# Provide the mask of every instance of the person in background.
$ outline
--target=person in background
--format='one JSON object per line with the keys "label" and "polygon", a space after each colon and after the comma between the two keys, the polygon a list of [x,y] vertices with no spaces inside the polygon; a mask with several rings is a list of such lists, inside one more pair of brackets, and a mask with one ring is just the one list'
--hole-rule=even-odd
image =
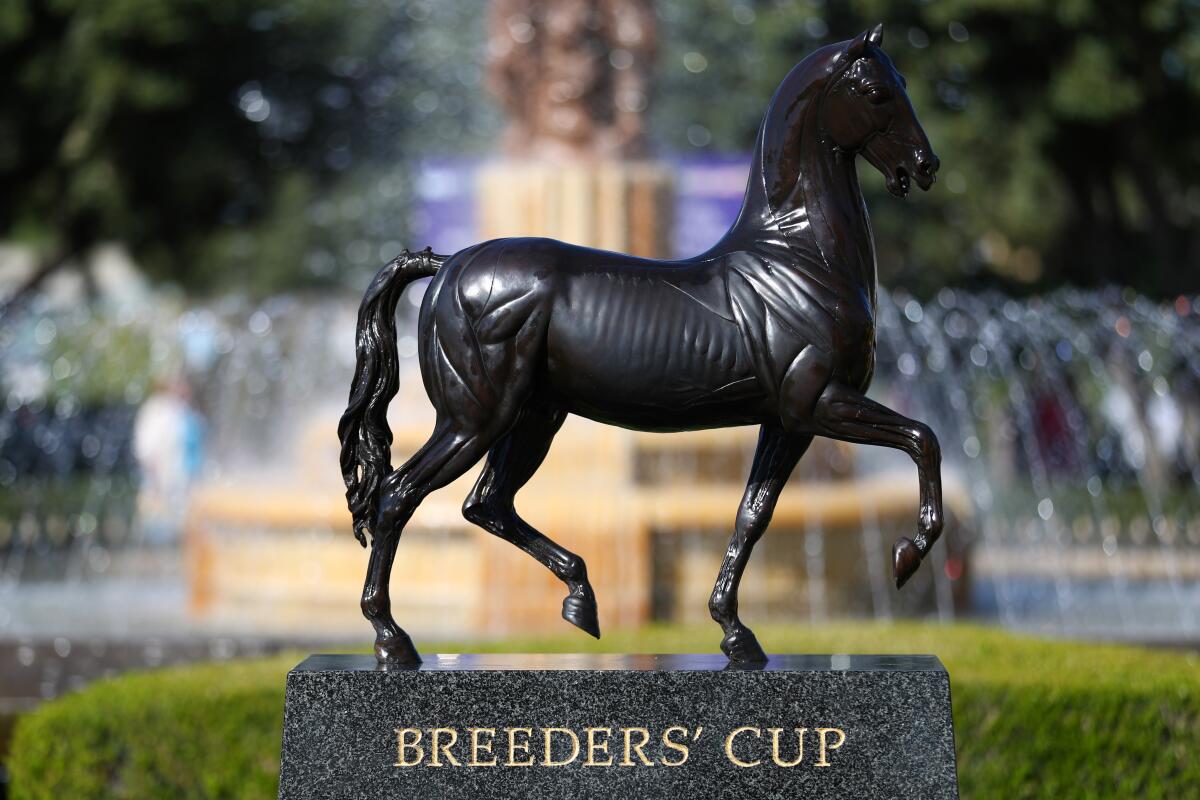
{"label": "person in background", "polygon": [[138,515],[144,543],[159,545],[176,544],[180,539],[185,521],[190,490],[201,469],[206,429],[205,418],[192,406],[190,389],[183,380],[176,379],[158,385],[138,410],[134,426],[134,453],[140,469],[141,481],[138,504]]}

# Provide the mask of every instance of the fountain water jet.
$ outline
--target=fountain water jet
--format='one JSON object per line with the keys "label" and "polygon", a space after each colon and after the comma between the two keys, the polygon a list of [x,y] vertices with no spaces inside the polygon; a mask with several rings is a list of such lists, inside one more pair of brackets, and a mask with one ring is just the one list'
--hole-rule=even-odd
{"label": "fountain water jet", "polygon": [[[948,619],[963,611],[954,588],[965,573],[973,577],[972,610],[1015,626],[1106,638],[1192,639],[1200,635],[1195,603],[1200,592],[1200,458],[1200,314],[1191,299],[1164,306],[1117,291],[1065,291],[1025,301],[948,290],[924,305],[902,293],[881,298],[879,392],[898,407],[931,420],[946,449],[946,474],[956,477],[971,502],[956,524],[964,546],[931,572],[929,611]],[[127,312],[40,310],[4,333],[6,402],[0,424],[0,477],[6,488],[0,528],[1,624],[9,635],[60,635],[98,627],[85,610],[66,620],[34,608],[50,585],[84,598],[120,575],[153,568],[175,580],[184,567],[140,539],[128,491],[137,477],[129,452],[132,405],[152,384],[152,372],[175,360],[187,366],[210,429],[205,485],[244,486],[247,468],[275,474],[274,483],[302,495],[331,490],[336,476],[321,458],[336,443],[320,423],[335,414],[351,360],[352,301],[277,298],[259,306],[225,302],[133,320]],[[808,583],[832,580],[828,547],[842,545],[846,531],[810,518],[795,532],[768,537],[763,544],[784,562],[789,548],[802,548],[793,577]],[[856,609],[883,618],[912,611],[892,594],[877,558],[887,523],[871,502],[860,513],[856,547],[862,548],[869,606]],[[124,389],[100,403],[95,389],[72,377],[104,369],[102,351],[84,346],[97,338],[133,341]],[[768,615],[793,620],[804,608],[814,620],[855,610],[834,604],[828,608],[793,597],[763,599]],[[712,482],[699,450],[679,449],[671,468],[676,480]],[[889,454],[854,451],[853,470],[862,480],[890,472]],[[128,630],[118,597],[93,609],[111,615],[112,631]],[[172,613],[187,618],[187,598],[175,595]],[[307,526],[317,530],[337,523],[333,512]],[[416,424],[423,412],[409,405],[398,412]],[[735,436],[704,446],[739,450]],[[128,614],[143,604],[130,586]],[[723,517],[691,530],[724,529]],[[265,425],[270,408],[280,414],[278,426]],[[657,550],[661,559],[680,554],[668,545]],[[139,336],[158,344],[139,351]],[[736,458],[723,470],[739,471]]]}

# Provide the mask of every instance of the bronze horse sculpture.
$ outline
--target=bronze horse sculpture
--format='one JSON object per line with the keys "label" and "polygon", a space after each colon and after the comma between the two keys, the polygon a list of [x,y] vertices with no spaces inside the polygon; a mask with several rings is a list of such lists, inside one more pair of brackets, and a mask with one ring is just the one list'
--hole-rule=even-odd
{"label": "bronze horse sculpture", "polygon": [[[678,431],[741,425],[761,426],[753,467],[708,607],[725,634],[720,648],[734,662],[761,663],[767,656],[738,614],[737,590],[753,546],[764,533],[783,485],[815,436],[895,448],[910,454],[919,471],[920,509],[916,534],[894,545],[894,575],[898,588],[915,572],[943,529],[939,446],[930,428],[865,397],[874,370],[876,267],[872,232],[855,170],[858,153],[883,174],[890,193],[903,198],[914,181],[924,190],[933,184],[939,163],[905,93],[906,83],[882,48],[882,25],[849,41],[823,47],[802,60],[778,87],[759,131],[741,215],[718,244],[699,256],[679,261],[657,261],[536,238],[508,238],[477,244],[450,256],[405,252],[381,270],[365,294],[358,316],[357,361],[348,407],[340,422],[341,464],[356,536],[364,546],[373,537],[361,608],[376,631],[375,653],[384,664],[411,665],[421,662],[415,647],[390,614],[389,577],[400,534],[424,496],[456,479],[486,455],[485,466],[463,507],[464,517],[536,558],[567,585],[562,617],[598,638],[597,606],[584,561],[526,523],[514,510],[514,496],[539,467],[567,413],[637,430]],[[405,285],[432,275],[419,314],[419,359],[424,385],[437,416],[429,441],[393,471],[385,406],[399,389],[394,310]]]}

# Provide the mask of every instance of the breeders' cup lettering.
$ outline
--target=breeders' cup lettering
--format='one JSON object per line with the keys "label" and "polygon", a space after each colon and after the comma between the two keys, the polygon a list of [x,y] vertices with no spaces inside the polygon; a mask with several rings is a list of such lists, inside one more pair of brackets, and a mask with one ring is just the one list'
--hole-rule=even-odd
{"label": "breeders' cup lettering", "polygon": [[[584,767],[682,767],[691,759],[693,745],[701,740],[705,728],[675,725],[653,734],[647,727],[588,727],[577,730],[567,727],[466,727],[395,728],[397,757],[394,767],[563,767],[577,764]],[[831,766],[830,756],[848,741],[844,729],[833,727],[764,727],[747,724],[721,735],[723,756],[737,768],[771,767],[792,768],[803,766],[822,768]]]}

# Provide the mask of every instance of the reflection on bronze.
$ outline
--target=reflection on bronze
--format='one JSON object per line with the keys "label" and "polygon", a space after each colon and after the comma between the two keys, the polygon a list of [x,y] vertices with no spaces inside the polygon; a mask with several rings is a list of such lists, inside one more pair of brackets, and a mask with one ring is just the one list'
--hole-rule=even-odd
{"label": "reflection on bronze", "polygon": [[[530,526],[514,510],[513,497],[536,471],[568,412],[635,430],[672,431],[755,424],[762,429],[746,493],[709,604],[724,633],[721,649],[734,662],[763,662],[766,654],[737,614],[737,589],[753,546],[765,530],[784,482],[815,436],[895,448],[910,454],[919,472],[920,508],[916,534],[894,544],[894,577],[899,587],[916,571],[943,527],[939,446],[930,428],[865,397],[874,370],[876,271],[872,234],[855,169],[859,152],[884,175],[890,192],[903,198],[914,180],[923,190],[932,186],[939,163],[905,93],[905,81],[882,50],[882,25],[847,42],[825,46],[801,61],[780,84],[761,126],[742,212],[721,241],[700,256],[680,261],[656,261],[533,238],[500,239],[473,246],[451,256],[406,252],[384,267],[366,292],[358,319],[357,364],[348,407],[339,426],[342,468],[356,537],[373,540],[361,608],[376,630],[376,656],[385,663],[416,664],[420,656],[390,615],[389,574],[401,532],[422,499],[487,457],[485,467],[463,507],[466,518],[539,560],[567,585],[562,617],[598,637],[596,602],[583,560]],[[393,471],[385,407],[398,389],[394,310],[401,292],[412,280],[433,275],[419,311],[419,359],[425,387],[438,416],[427,444]]]}
{"label": "reflection on bronze", "polygon": [[511,120],[504,147],[510,156],[547,158],[616,157],[640,156],[643,146],[643,113],[648,103],[649,71],[656,45],[654,12],[650,0],[496,0],[491,5],[488,85]]}

